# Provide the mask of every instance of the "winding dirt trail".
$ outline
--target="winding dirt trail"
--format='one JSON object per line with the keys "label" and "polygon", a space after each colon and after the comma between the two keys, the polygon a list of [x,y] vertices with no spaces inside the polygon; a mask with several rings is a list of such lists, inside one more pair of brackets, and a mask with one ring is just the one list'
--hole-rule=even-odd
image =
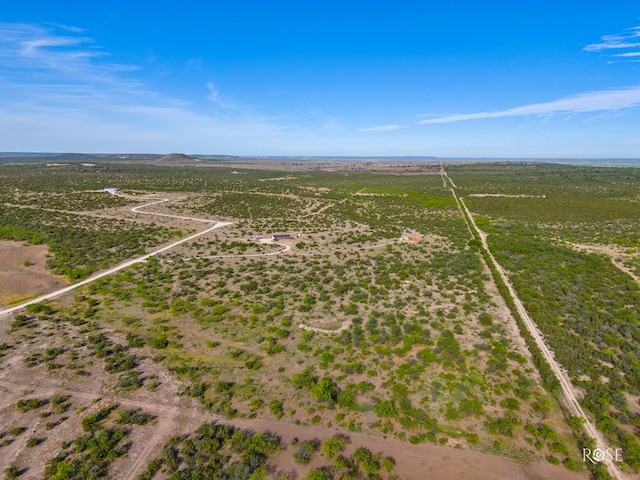
{"label": "winding dirt trail", "polygon": [[314,212],[313,212],[309,215],[317,215],[323,212],[328,209],[345,202],[351,198],[363,192],[364,192],[365,188],[362,189],[343,199],[323,206]]}
{"label": "winding dirt trail", "polygon": [[[584,419],[584,431],[596,442],[596,447],[606,452],[614,450],[608,446],[604,437],[598,430],[579,404],[576,391],[563,367],[555,361],[553,352],[546,343],[541,332],[529,315],[514,289],[504,269],[495,259],[486,240],[487,235],[477,227],[473,216],[462,199],[457,196],[455,184],[449,178],[441,163],[441,171],[443,178],[448,180],[452,186],[451,190],[458,205],[464,212],[465,220],[469,228],[473,228],[481,240],[482,247],[486,252],[491,262],[499,274],[506,286],[519,314],[522,318],[528,331],[532,336],[555,375],[560,384],[563,397],[567,406],[573,415]],[[622,480],[626,478],[612,459],[605,457],[603,462],[607,467],[608,473],[618,480]]]}
{"label": "winding dirt trail", "polygon": [[[81,287],[92,283],[99,279],[109,276],[133,265],[144,262],[148,259],[211,232],[216,229],[234,224],[233,223],[203,218],[183,216],[143,210],[149,207],[171,201],[167,198],[146,198],[153,201],[131,208],[130,211],[139,214],[151,215],[182,220],[211,224],[211,227],[186,237],[141,256],[124,262],[116,266],[93,275],[79,282],[40,296],[10,308],[0,310],[0,318],[6,315],[20,311],[29,305],[57,298]],[[212,255],[198,258],[253,258],[273,256],[288,252],[291,248],[290,244],[274,243],[283,249],[274,252],[249,254]],[[141,200],[141,198],[121,194],[117,192],[108,192],[112,195],[133,200]]]}
{"label": "winding dirt trail", "polygon": [[[227,258],[253,258],[273,256],[279,255],[287,252],[291,250],[291,245],[276,242],[272,242],[271,245],[277,245],[283,248],[277,251],[265,253],[245,254],[210,255],[206,256],[202,256],[192,257],[195,259],[204,259]],[[189,258],[184,259],[189,261]]]}
{"label": "winding dirt trail", "polygon": [[167,251],[177,246],[190,241],[207,234],[216,229],[233,224],[233,222],[224,222],[208,219],[178,216],[154,212],[140,211],[143,208],[170,201],[169,199],[164,198],[132,208],[131,211],[136,213],[154,215],[182,219],[210,224],[211,226],[201,231],[157,249],[141,256],[124,262],[116,266],[91,276],[79,282],[49,293],[43,295],[13,307],[2,310],[0,310],[0,317],[1,317],[20,311],[29,305],[56,298],[73,291],[81,287],[92,283],[99,279],[109,276],[133,265],[144,262],[148,259]]}

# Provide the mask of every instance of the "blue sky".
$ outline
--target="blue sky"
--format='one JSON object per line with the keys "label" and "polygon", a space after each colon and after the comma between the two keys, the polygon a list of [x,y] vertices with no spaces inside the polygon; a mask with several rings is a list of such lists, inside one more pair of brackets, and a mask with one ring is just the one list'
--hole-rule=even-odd
{"label": "blue sky", "polygon": [[173,152],[245,155],[324,155],[478,157],[573,157],[577,158],[640,157],[640,3],[636,1],[417,1],[243,1],[121,2],[35,1],[3,2],[0,15],[0,151]]}

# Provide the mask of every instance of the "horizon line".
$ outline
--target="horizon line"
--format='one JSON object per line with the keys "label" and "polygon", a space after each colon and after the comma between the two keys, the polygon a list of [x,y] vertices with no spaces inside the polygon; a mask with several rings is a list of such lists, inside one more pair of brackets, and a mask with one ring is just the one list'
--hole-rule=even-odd
{"label": "horizon line", "polygon": [[[241,154],[207,153],[193,153],[185,154],[180,154],[196,158],[205,157],[260,160],[285,159],[305,160],[312,161],[316,159],[415,159],[436,161],[441,160],[520,160],[524,161],[541,160],[565,160],[604,161],[623,160],[640,161],[640,156],[626,157],[619,156],[603,157],[569,156],[490,156],[485,155],[479,156],[460,156],[454,155],[446,156],[424,155],[342,155],[338,154],[330,155],[297,155],[275,154],[270,155],[252,154],[245,155]],[[37,152],[19,151],[0,151],[0,159],[14,156],[27,158],[40,157],[44,158],[76,155],[81,156],[106,156],[110,157],[123,156],[137,157],[142,156],[156,156],[160,157],[178,153],[178,152],[163,153],[143,152],[79,152],[68,151],[64,152],[44,151]],[[73,160],[83,160],[79,158]]]}

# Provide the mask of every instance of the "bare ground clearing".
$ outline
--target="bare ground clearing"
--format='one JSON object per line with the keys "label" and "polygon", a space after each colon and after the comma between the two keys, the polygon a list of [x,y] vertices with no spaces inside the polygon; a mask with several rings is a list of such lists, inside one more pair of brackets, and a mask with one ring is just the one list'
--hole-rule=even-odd
{"label": "bare ground clearing", "polygon": [[29,245],[24,242],[6,241],[0,241],[0,306],[8,306],[21,300],[47,292],[57,287],[61,287],[69,284],[64,277],[54,275],[47,270],[45,265],[47,254],[47,245]]}

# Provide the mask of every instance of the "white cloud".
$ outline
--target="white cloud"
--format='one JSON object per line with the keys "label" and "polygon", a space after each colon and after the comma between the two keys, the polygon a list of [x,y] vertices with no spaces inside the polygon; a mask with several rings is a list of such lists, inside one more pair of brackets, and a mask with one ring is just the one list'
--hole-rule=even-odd
{"label": "white cloud", "polygon": [[[52,53],[51,49],[45,52],[41,51],[54,47],[63,47],[78,46],[83,44],[88,40],[81,38],[62,37],[48,36],[43,36],[43,37],[22,42],[20,54],[30,57],[35,57],[46,54],[48,55]],[[85,51],[81,53],[85,56],[95,56],[97,52],[91,52]]]}
{"label": "white cloud", "polygon": [[359,130],[361,132],[377,132],[394,131],[403,128],[401,125],[391,124],[387,124],[389,125],[384,125],[376,126],[368,128],[364,128]]}
{"label": "white cloud", "polygon": [[205,83],[207,99],[226,110],[224,119],[217,114],[202,112],[200,105],[164,93],[154,88],[137,66],[112,62],[112,57],[94,40],[78,29],[59,26],[0,23],[0,129],[3,133],[0,139],[0,150],[17,151],[170,151],[231,152],[241,147],[276,144],[290,137],[298,139],[300,135],[290,135],[297,129],[289,121],[274,117],[260,117],[251,114],[249,108],[238,109],[222,96],[213,82]]}
{"label": "white cloud", "polygon": [[615,57],[640,57],[640,51],[636,51],[638,52],[629,52],[618,54],[612,55]]}
{"label": "white cloud", "polygon": [[559,113],[579,113],[617,110],[636,107],[640,106],[640,87],[633,87],[625,89],[598,91],[575,95],[548,102],[532,104],[498,111],[480,112],[468,114],[457,114],[422,120],[418,124],[433,124],[448,123],[471,120],[532,115],[545,115]]}
{"label": "white cloud", "polygon": [[[79,35],[82,29],[60,26],[48,26],[25,24],[0,23],[0,68],[5,74],[2,87],[6,97],[27,96],[32,100],[39,100],[44,97],[51,99],[59,89],[67,89],[70,93],[75,89],[76,99],[81,99],[84,92],[93,92],[102,91],[101,95],[126,94],[139,94],[145,91],[142,82],[126,78],[121,74],[140,70],[136,65],[125,65],[107,61],[109,55],[91,38]],[[0,100],[4,96],[0,92]]]}
{"label": "white cloud", "polygon": [[586,51],[592,51],[597,52],[605,50],[635,48],[640,47],[640,42],[629,42],[628,37],[616,36],[606,36],[602,38],[603,42],[594,44],[587,45],[584,49]]}
{"label": "white cloud", "polygon": [[[533,115],[547,115],[561,113],[567,114],[591,112],[604,112],[613,111],[640,106],[640,86],[619,89],[603,90],[578,94],[551,101],[526,105],[503,110],[481,112],[466,114],[455,114],[421,120],[418,124],[433,124],[448,123],[471,120]],[[585,46],[584,50],[590,52],[605,52],[613,57],[630,59],[635,62],[640,55],[640,26],[627,29],[620,34],[602,36],[599,42]]]}
{"label": "white cloud", "polygon": [[219,93],[214,84],[210,82],[208,83],[207,84],[207,88],[209,92],[207,98],[211,101],[223,107],[225,106],[221,99],[219,97]]}
{"label": "white cloud", "polygon": [[64,30],[75,33],[84,33],[87,29],[75,26],[62,24],[51,23],[50,25],[61,29]]}
{"label": "white cloud", "polygon": [[341,131],[344,129],[341,122],[342,118],[330,118],[324,122],[322,126],[322,130],[327,131]]}
{"label": "white cloud", "polygon": [[54,102],[48,104],[25,102],[0,103],[0,129],[4,132],[0,141],[0,151],[17,151],[152,152],[181,151],[195,153],[247,153],[256,154],[267,151],[279,152],[277,148],[293,138],[303,140],[304,134],[268,117],[237,116],[225,119],[192,111],[188,105],[182,105],[177,101],[162,103],[134,103],[120,98],[117,102],[99,101],[89,107],[85,104]]}
{"label": "white cloud", "polygon": [[632,50],[629,52],[624,52],[620,54],[612,54],[616,57],[634,57],[640,55],[640,25],[632,28],[626,29],[622,34],[606,35],[602,36],[599,43],[590,44],[584,47],[584,50],[590,52],[606,52],[608,53],[617,52],[621,50]]}
{"label": "white cloud", "polygon": [[33,67],[38,66],[39,62],[45,62],[49,65],[63,65],[67,63],[67,59],[94,57],[105,54],[95,44],[94,40],[88,37],[78,36],[79,31],[64,27],[65,33],[60,33],[53,27],[45,27],[39,25],[0,23],[0,57],[13,57],[17,65],[24,67]]}

